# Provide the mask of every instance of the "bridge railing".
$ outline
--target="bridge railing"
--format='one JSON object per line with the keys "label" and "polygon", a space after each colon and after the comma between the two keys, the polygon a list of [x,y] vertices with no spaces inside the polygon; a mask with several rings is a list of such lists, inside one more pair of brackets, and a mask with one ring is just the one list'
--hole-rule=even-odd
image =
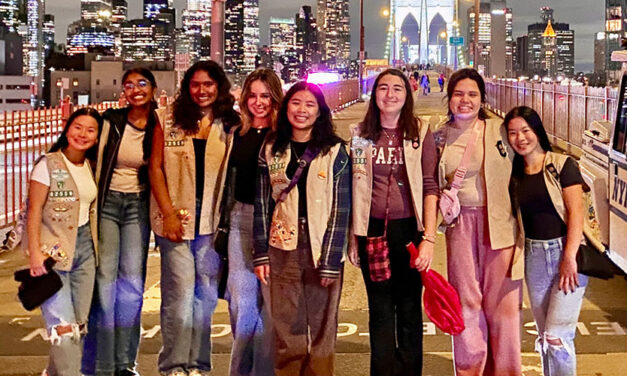
{"label": "bridge railing", "polygon": [[[15,222],[20,209],[20,205],[26,193],[26,186],[33,163],[38,157],[49,149],[62,131],[65,122],[70,112],[59,107],[28,111],[0,112],[0,190],[2,194],[0,201],[0,229]],[[357,101],[360,97],[358,78],[322,85],[321,89],[331,110],[339,110]],[[118,103],[104,103],[90,106],[102,112],[109,108],[116,107]],[[375,78],[370,77],[364,80],[364,90],[369,93]]]}
{"label": "bridge railing", "polygon": [[[14,222],[20,209],[20,205],[26,192],[26,185],[33,162],[51,147],[63,129],[64,123],[69,115],[69,111],[65,111],[60,107],[24,111],[0,112],[0,165],[0,189],[2,196],[0,203],[0,229]],[[116,103],[104,103],[90,106],[102,112],[109,108],[115,107]],[[76,109],[86,106],[80,106]]]}
{"label": "bridge railing", "polygon": [[583,133],[594,120],[607,120],[612,121],[616,110],[618,89],[607,87],[602,88],[582,86],[568,86],[555,84],[537,83],[507,79],[486,79],[486,86],[487,105],[489,109],[501,116],[505,116],[508,111],[515,107],[524,105],[533,108],[541,117],[548,134],[559,147],[580,154]]}

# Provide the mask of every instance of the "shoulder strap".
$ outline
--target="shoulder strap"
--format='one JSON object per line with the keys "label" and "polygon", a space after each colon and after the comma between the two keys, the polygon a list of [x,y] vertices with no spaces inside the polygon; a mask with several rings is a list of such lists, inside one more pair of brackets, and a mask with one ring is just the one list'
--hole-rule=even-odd
{"label": "shoulder strap", "polygon": [[301,177],[305,167],[319,154],[320,150],[307,146],[307,147],[300,160],[299,165],[292,178],[288,186],[282,191],[277,200],[277,204],[286,200],[289,193],[299,181]]}
{"label": "shoulder strap", "polygon": [[478,120],[473,127],[473,130],[465,148],[461,161],[457,169],[456,169],[453,181],[451,185],[452,190],[458,191],[461,187],[462,182],[467,172],[467,168],[471,158],[474,147],[479,137],[482,127],[483,121]]}

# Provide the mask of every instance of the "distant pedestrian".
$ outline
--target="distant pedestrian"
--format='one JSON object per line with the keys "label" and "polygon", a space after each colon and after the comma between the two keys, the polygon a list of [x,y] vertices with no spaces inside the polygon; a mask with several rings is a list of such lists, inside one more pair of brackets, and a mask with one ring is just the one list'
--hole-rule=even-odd
{"label": "distant pedestrian", "polygon": [[445,80],[444,74],[440,74],[438,78],[438,83],[440,87],[440,92],[443,92]]}
{"label": "distant pedestrian", "polygon": [[422,92],[423,96],[424,96],[428,95],[429,91],[429,79],[427,74],[425,73],[423,73],[423,74],[420,81],[420,85],[422,89]]}
{"label": "distant pedestrian", "polygon": [[71,97],[68,95],[66,95],[61,102],[62,118],[63,121],[67,121],[71,114],[73,105],[72,104]]}

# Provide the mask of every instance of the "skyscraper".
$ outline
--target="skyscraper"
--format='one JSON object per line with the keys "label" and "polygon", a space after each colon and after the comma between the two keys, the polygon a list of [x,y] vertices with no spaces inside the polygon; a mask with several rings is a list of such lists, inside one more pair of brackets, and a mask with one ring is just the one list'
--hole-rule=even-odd
{"label": "skyscraper", "polygon": [[112,7],[111,0],[81,0],[81,20],[89,21],[102,22],[107,22],[112,13]]}
{"label": "skyscraper", "polygon": [[128,14],[128,4],[126,0],[112,0],[112,7],[111,26],[115,29],[119,29],[121,23],[127,20]]}
{"label": "skyscraper", "polygon": [[18,0],[0,0],[0,23],[4,23],[11,31],[15,31],[15,29],[18,17]]}
{"label": "skyscraper", "polygon": [[43,83],[44,55],[43,23],[44,15],[44,5],[43,0],[27,0],[27,38],[25,46],[27,50],[27,58],[28,64],[26,67],[26,75],[31,76],[35,84],[36,90],[31,100],[31,105],[37,108],[39,104],[37,98],[41,98]]}
{"label": "skyscraper", "polygon": [[350,56],[350,31],[349,0],[318,0],[317,18],[320,31],[319,36],[319,41],[322,51],[323,60],[329,65],[333,67],[347,67]]}
{"label": "skyscraper", "polygon": [[[536,74],[542,76],[548,75],[552,76],[559,75],[570,77],[574,76],[574,30],[570,30],[569,24],[565,23],[555,22],[553,15],[553,9],[544,6],[541,10],[542,22],[528,25],[528,36],[529,40],[528,59],[529,65],[527,75],[531,76]],[[555,47],[556,51],[555,64],[555,72],[549,70],[553,63],[550,56],[545,53],[551,50],[550,44],[553,40],[545,38],[555,38]],[[551,28],[548,31],[549,20]],[[554,32],[555,36],[551,36]]]}
{"label": "skyscraper", "polygon": [[45,14],[43,24],[43,38],[45,47],[44,54],[46,57],[53,51],[55,42],[54,43],[55,35],[55,26],[54,15],[49,14]]}
{"label": "skyscraper", "polygon": [[613,51],[621,50],[621,45],[626,36],[627,28],[626,20],[627,16],[627,0],[605,0],[605,69],[608,75],[608,79],[619,82],[621,74],[621,62],[611,62],[611,55]]}
{"label": "skyscraper", "polygon": [[605,32],[597,32],[594,36],[594,73],[600,75],[605,76],[606,52],[606,39]]}
{"label": "skyscraper", "polygon": [[259,43],[259,26],[258,15],[259,11],[258,0],[231,0],[226,2],[225,13],[225,70],[230,73],[237,74],[250,72],[255,69],[255,58]]}
{"label": "skyscraper", "polygon": [[188,36],[190,47],[190,57],[192,63],[202,58],[209,58],[210,51],[208,47],[210,43],[211,11],[212,5],[211,0],[188,0],[187,9],[183,11],[182,17],[182,21],[184,33]]}
{"label": "skyscraper", "polygon": [[296,31],[295,24],[293,19],[284,19],[271,17],[269,26],[270,32],[270,48],[275,71],[281,71],[281,76],[285,82],[298,78],[298,64],[299,66],[298,53],[296,47]]}
{"label": "skyscraper", "polygon": [[309,72],[313,64],[318,64],[320,61],[320,54],[318,40],[318,30],[315,18],[313,16],[311,6],[303,6],[300,10],[295,19],[296,29],[296,48],[298,52],[298,57],[301,64],[301,77]]}
{"label": "skyscraper", "polygon": [[144,19],[134,19],[123,23],[120,30],[120,35],[122,42],[122,56],[123,60],[128,62],[139,61],[152,61],[161,62],[174,60],[174,48],[173,39],[174,29],[170,30],[170,26],[166,23]]}
{"label": "skyscraper", "polygon": [[172,8],[172,0],[143,0],[143,14],[145,19],[151,19],[155,18],[159,13],[161,9]]}

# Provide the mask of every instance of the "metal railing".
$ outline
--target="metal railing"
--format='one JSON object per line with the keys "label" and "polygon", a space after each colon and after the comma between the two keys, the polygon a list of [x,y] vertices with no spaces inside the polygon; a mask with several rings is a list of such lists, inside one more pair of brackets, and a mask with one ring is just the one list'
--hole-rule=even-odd
{"label": "metal railing", "polygon": [[[15,222],[20,206],[26,191],[26,185],[32,165],[36,159],[51,147],[61,132],[68,114],[60,107],[25,111],[0,112],[0,171],[0,189],[2,193],[2,198],[0,202],[0,229]],[[101,112],[109,108],[115,107],[115,103],[104,103],[91,106]]]}
{"label": "metal railing", "polygon": [[564,86],[556,84],[521,82],[509,79],[486,79],[486,86],[487,105],[490,110],[503,117],[512,108],[523,105],[533,108],[541,117],[545,128],[557,146],[577,154],[581,152],[583,130],[584,132],[594,120],[605,120],[612,121],[616,111],[618,89],[607,87],[603,88],[582,86]]}
{"label": "metal railing", "polygon": [[[0,112],[0,165],[0,190],[2,194],[0,201],[0,228],[6,227],[14,223],[20,210],[20,206],[26,193],[26,185],[34,161],[51,147],[63,129],[64,123],[68,115],[68,111],[63,111],[61,107],[27,111]],[[324,85],[320,86],[331,110],[337,111],[357,101],[360,97],[358,78]],[[104,103],[91,106],[102,112],[109,108],[116,107],[118,103]],[[374,77],[370,77],[364,80],[364,87],[368,93],[374,81]]]}

